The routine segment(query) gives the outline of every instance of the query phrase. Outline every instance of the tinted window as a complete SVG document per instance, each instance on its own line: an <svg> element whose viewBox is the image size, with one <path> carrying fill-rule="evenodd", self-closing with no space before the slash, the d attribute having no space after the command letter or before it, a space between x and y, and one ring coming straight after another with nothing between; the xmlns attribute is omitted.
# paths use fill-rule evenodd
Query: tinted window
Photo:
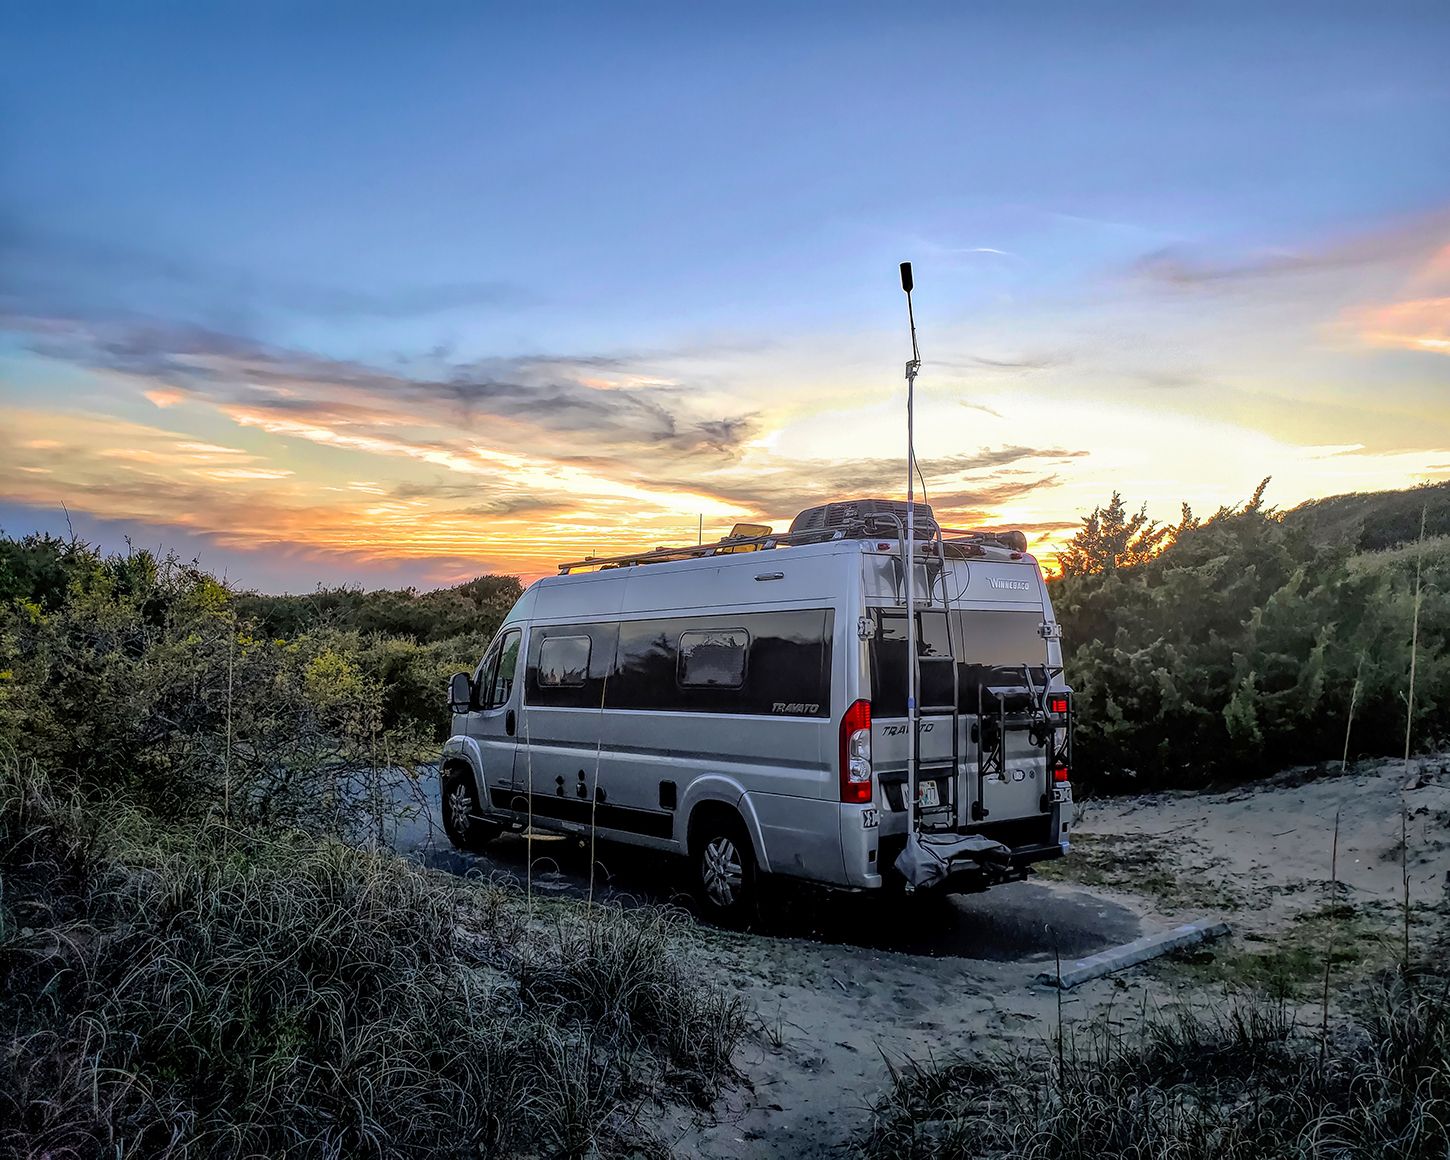
<svg viewBox="0 0 1450 1160"><path fill-rule="evenodd" d="M749 635L744 629L733 629L687 631L681 634L678 646L678 680L681 687L731 688L736 690L744 684Z"/></svg>
<svg viewBox="0 0 1450 1160"><path fill-rule="evenodd" d="M882 716L903 716L906 711L908 642L905 613L877 610L874 614L874 632L871 651L873 712ZM951 645L947 633L947 619L944 611L917 611L919 676L918 702L920 709L951 708L954 693Z"/></svg>
<svg viewBox="0 0 1450 1160"><path fill-rule="evenodd" d="M525 701L533 705L597 709L601 703L606 674L614 657L617 626L600 624L535 627L531 630L525 690Z"/></svg>
<svg viewBox="0 0 1450 1160"><path fill-rule="evenodd" d="M1044 619L1040 612L972 612L954 612L954 630L962 643L962 660L980 665L1019 667L1024 664L1041 665L1045 660L1045 642L1038 631Z"/></svg>
<svg viewBox="0 0 1450 1160"><path fill-rule="evenodd" d="M526 695L529 704L590 708L619 709L829 717L831 649L834 613L818 610L680 617L535 628L531 633ZM572 637L591 641L584 686L548 685L540 676L549 672L550 642Z"/></svg>
<svg viewBox="0 0 1450 1160"><path fill-rule="evenodd" d="M1046 682L1046 644L1038 631L1043 619L1040 612L974 612L955 612L954 630L962 643L959 689L963 710L976 712L979 702L979 692L989 686L1021 686L1024 682L1024 666L1028 669L1033 684L1040 689Z"/></svg>
<svg viewBox="0 0 1450 1160"><path fill-rule="evenodd" d="M1032 681L1040 687L1044 682L1045 645L1037 630L1043 618L1038 612L952 612L949 640L947 614L939 610L918 611L919 704L922 709L951 707L953 691L952 652L956 651L956 691L962 711L977 712L979 688L1023 684L1023 665L1031 666ZM870 651L873 713L885 717L906 715L907 656L906 620L903 612L877 609L872 612L874 628Z"/></svg>
<svg viewBox="0 0 1450 1160"><path fill-rule="evenodd" d="M606 708L826 717L830 711L831 636L834 618L830 609L628 621L619 626L618 659L606 692ZM680 651L707 637L717 641L698 659L710 662L702 671L721 680L718 684L690 684L681 678L688 665Z"/></svg>
<svg viewBox="0 0 1450 1160"><path fill-rule="evenodd" d="M587 635L549 637L542 642L538 663L538 682L544 688L583 687L587 681L591 651L591 638Z"/></svg>

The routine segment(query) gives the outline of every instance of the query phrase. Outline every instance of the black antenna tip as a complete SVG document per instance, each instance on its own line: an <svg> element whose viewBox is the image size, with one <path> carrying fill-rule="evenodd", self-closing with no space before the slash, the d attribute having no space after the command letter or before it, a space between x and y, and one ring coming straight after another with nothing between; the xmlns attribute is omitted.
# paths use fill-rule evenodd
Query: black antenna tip
<svg viewBox="0 0 1450 1160"><path fill-rule="evenodd" d="M901 281L903 290L909 294L913 290L914 284L913 280L912 267L910 262L901 262L900 267Z"/></svg>

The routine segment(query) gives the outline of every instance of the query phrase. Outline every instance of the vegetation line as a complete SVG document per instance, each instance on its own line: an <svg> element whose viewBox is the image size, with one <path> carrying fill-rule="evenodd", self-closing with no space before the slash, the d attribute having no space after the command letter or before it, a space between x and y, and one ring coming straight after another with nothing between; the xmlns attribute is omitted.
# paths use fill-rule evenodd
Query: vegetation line
<svg viewBox="0 0 1450 1160"><path fill-rule="evenodd" d="M415 817L442 720L446 674L480 653L517 592L517 582L487 579L428 595L339 591L276 600L236 593L193 565L139 551L107 557L81 542L0 539L0 898L0 1157L131 1155L186 1160L233 1155L316 1157L661 1156L666 1145L654 1135L662 1105L707 1106L727 1081L750 1015L695 957L687 917L673 910L551 903L511 885L431 873L385 849L390 832Z"/></svg>

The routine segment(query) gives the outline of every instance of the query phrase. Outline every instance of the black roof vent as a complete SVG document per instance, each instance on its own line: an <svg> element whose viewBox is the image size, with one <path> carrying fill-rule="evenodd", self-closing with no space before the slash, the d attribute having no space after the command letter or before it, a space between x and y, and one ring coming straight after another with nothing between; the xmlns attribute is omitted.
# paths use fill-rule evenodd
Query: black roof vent
<svg viewBox="0 0 1450 1160"><path fill-rule="evenodd" d="M806 509L796 516L789 529L791 534L815 531L832 532L839 530L855 531L862 534L883 534L895 526L891 519L877 519L873 521L872 517L895 516L905 523L908 505L905 501L870 498L829 503ZM918 539L929 539L935 536L937 527L930 505L914 502L915 532Z"/></svg>

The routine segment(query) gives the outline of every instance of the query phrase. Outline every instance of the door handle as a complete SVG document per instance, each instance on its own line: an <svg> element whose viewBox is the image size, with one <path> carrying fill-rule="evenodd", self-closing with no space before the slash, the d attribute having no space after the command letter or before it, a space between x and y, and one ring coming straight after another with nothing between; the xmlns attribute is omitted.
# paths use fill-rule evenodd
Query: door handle
<svg viewBox="0 0 1450 1160"><path fill-rule="evenodd" d="M511 709L506 712L505 723L506 734L509 736L515 736L516 724L515 711Z"/></svg>

